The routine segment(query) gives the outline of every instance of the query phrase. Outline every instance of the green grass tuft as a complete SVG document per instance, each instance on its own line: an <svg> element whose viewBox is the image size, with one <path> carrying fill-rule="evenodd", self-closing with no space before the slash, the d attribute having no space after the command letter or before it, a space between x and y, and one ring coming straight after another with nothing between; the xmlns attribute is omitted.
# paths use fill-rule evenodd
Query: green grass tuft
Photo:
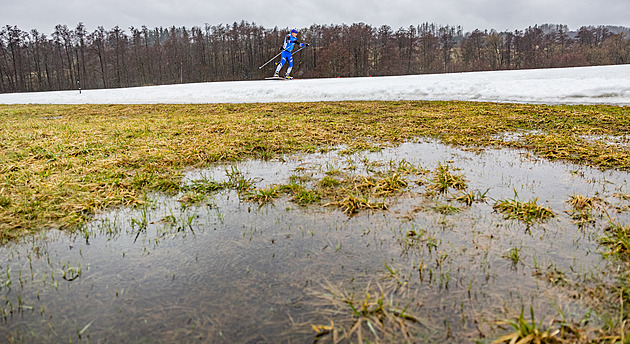
<svg viewBox="0 0 630 344"><path fill-rule="evenodd" d="M535 198L528 202L524 202L514 199L503 200L497 201L493 207L496 210L504 214L507 219L517 219L524 222L529 225L535 221L539 222L543 222L555 216L555 213L548 208L537 204L538 198Z"/></svg>

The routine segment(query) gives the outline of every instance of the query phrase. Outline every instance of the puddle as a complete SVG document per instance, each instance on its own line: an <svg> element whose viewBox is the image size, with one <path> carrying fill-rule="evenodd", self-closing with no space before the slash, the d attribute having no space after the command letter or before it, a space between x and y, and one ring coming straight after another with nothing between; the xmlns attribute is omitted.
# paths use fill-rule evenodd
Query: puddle
<svg viewBox="0 0 630 344"><path fill-rule="evenodd" d="M490 136L494 139L499 140L505 142L519 142L524 140L528 136L532 136L537 135L544 134L544 132L540 130L515 130L517 131L504 132Z"/></svg>
<svg viewBox="0 0 630 344"><path fill-rule="evenodd" d="M184 184L200 180L226 181L231 171L238 170L259 188L299 181L310 188L332 172L365 176L404 161L429 172L404 178L409 182L403 193L386 199L388 210L362 211L350 216L338 208L322 203L300 206L284 195L260 206L232 190L219 190L192 204L181 203L182 196L151 195L147 206L136 209L118 209L98 216L80 233L71 236L55 230L0 248L1 337L18 342L177 342L256 343L331 341L331 319L337 335L353 333L362 300L377 306L377 294L388 313L397 315L417 340L464 342L497 338L494 322L533 306L539 320L555 318L560 307L567 318L580 320L589 310L585 300L571 297L571 290L549 282L554 275L557 281L588 281L592 276L610 280L597 240L602 230L599 224L579 228L568 215L570 195L597 196L620 208L629 202L614 195L628 194L627 173L616 171L603 172L583 166L539 160L524 151L487 149L481 152L470 152L424 140L370 153L339 155L338 151L288 156L273 161L249 161L186 173ZM440 162L466 179L468 190L486 194L485 200L468 206L453 199L454 191L428 198L426 182ZM516 198L527 201L533 198L556 214L551 220L529 226L516 220L507 220L492 207L496 200ZM375 332L385 341L405 341L390 323L397 337L387 340L387 331L371 328L364 322L362 338L373 338ZM620 223L629 223L627 212L613 214ZM438 211L445 204L457 209L450 214Z"/></svg>
<svg viewBox="0 0 630 344"><path fill-rule="evenodd" d="M630 135L578 135L577 137L582 140L589 143L596 143L608 146L612 146L621 149L626 149L630 148ZM529 136L545 135L545 132L540 130L515 130L517 131L504 132L490 136L492 139L499 140L507 143L510 142L523 142Z"/></svg>
<svg viewBox="0 0 630 344"><path fill-rule="evenodd" d="M626 149L630 148L630 135L581 135L580 137L584 140L588 142L595 142L606 145L610 146L614 146L618 148Z"/></svg>

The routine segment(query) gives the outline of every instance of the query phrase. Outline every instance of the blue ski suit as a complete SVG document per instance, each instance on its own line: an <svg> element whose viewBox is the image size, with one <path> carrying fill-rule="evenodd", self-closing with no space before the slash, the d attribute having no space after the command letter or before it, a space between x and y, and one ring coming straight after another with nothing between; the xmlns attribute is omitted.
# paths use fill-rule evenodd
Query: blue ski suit
<svg viewBox="0 0 630 344"><path fill-rule="evenodd" d="M304 47L306 43L302 43L298 41L297 37L292 37L294 36L290 33L285 36L281 57L281 60L276 69L276 74L278 74L284 64L288 62L288 68L286 74L288 76L292 70L293 64L293 60L292 51L295 45L295 44L299 44L300 47Z"/></svg>

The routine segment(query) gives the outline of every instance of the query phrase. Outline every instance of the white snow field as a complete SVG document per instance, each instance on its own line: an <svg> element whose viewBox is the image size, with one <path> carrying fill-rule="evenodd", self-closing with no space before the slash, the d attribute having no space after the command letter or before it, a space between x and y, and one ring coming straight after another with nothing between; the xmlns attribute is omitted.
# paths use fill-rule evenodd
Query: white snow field
<svg viewBox="0 0 630 344"><path fill-rule="evenodd" d="M212 103L306 102L360 100L449 100L555 104L608 104L630 106L630 65L608 66L462 73L382 77L309 79L286 81L272 80L198 83L99 90L65 91L26 93L0 94L0 104L141 104L164 103L177 104Z"/></svg>

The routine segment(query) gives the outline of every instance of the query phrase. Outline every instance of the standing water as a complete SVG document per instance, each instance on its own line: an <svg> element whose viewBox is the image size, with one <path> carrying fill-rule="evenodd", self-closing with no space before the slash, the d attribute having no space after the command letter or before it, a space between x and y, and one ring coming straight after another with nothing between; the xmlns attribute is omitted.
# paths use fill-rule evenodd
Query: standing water
<svg viewBox="0 0 630 344"><path fill-rule="evenodd" d="M611 279L597 239L602 235L602 216L578 223L569 201L577 195L599 198L617 221L628 222L627 203L621 195L628 193L628 173L540 160L524 151L487 149L466 151L431 141L408 143L371 152L330 151L314 154L298 154L267 161L250 161L189 172L182 182L186 185L232 185L215 191L190 187L178 195L149 195L144 206L132 209L117 209L101 214L75 234L52 230L0 248L1 338L10 342L131 342L290 343L370 340L388 342L421 341L490 342L502 334L495 322L531 308L539 321L563 317L579 322L590 314L588 298L574 298L576 284L604 283ZM514 219L492 207L502 200L531 201L554 213L546 220ZM439 172L447 170L463 184L439 188ZM385 192L379 185L396 176L399 188ZM381 191L365 196L368 188Z"/></svg>

